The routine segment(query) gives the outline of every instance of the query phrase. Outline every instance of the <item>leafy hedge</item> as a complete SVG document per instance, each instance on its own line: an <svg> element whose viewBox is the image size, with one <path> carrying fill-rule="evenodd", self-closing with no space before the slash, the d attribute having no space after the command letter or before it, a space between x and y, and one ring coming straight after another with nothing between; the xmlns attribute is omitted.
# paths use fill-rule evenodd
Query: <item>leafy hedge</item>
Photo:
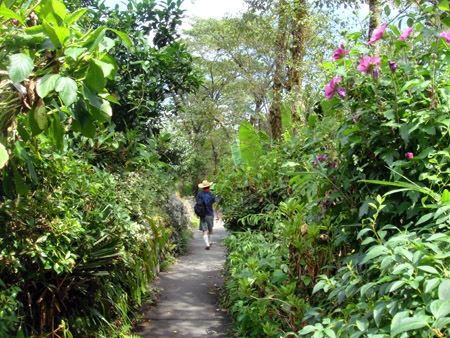
<svg viewBox="0 0 450 338"><path fill-rule="evenodd" d="M448 335L449 315L448 235L449 219L448 164L449 158L448 103L449 47L448 6L423 0L424 7L399 16L397 23L379 27L373 39L378 40L379 50L361 40L361 33L349 34L347 44L342 44L334 53L334 61L323 65L323 69L333 78L325 87L325 97L320 102L322 116L311 112L307 126L303 125L292 135L286 127L285 140L274 146L259 137L254 150L257 156L244 156L247 151L249 136L240 133L241 144L234 153L235 170L225 168L219 179L223 181L224 212L231 211L231 229L254 227L275 233L270 245L260 246L255 250L261 258L270 252L271 260L288 263L285 285L295 284L286 304L280 301L273 282L279 274L278 267L263 267L266 283L259 283L255 277L250 253L231 245L226 286L228 297L238 299L240 309L231 308L239 336L328 337L443 337ZM246 330L249 325L242 314L247 308L256 309L257 319L268 318L269 328ZM259 235L244 234L232 239L248 246L259 244ZM293 323L285 314L270 321L273 310L282 315L287 308L299 312ZM247 292L232 292L232 285L251 285ZM231 180L244 188L234 190L228 187ZM401 33L400 28L404 19L408 19L408 26ZM298 309L297 297L300 293L304 302ZM286 246L283 251L271 251L277 245ZM243 215L248 204L249 215Z"/></svg>
<svg viewBox="0 0 450 338"><path fill-rule="evenodd" d="M165 211L154 208L157 200L168 199L169 192L163 182L170 179L154 170L146 170L139 173L110 173L88 164L84 158L74 155L44 162L45 166L36 168L38 175L44 179L34 193L14 200L7 199L0 206L2 222L0 243L2 264L0 270L1 281L8 287L2 306L10 323L1 330L2 335L13 335L20 329L25 334L58 332L62 322L74 334L87 336L96 326L112 322L117 318L127 319L131 304L139 304L146 295L149 282L154 278L159 264L167 253L175 249L170 240L172 230L160 216Z"/></svg>
<svg viewBox="0 0 450 338"><path fill-rule="evenodd" d="M0 184L0 336L62 335L66 337L112 336L108 330L131 322L130 315L148 291L148 285L167 254L175 254L176 244L185 245L183 227L173 228L162 201L168 200L173 179L167 166L160 161L155 149L157 138L149 139L149 123L142 127L137 125L150 116L156 117L169 91L180 93L194 89L198 80L191 72L191 57L178 42L175 30L180 21L179 3L167 1L162 9L157 1L132 2L127 11L109 10L97 2L48 0L37 1L4 1L0 7L1 24L0 79ZM149 48L136 16L145 14L146 24L154 20L145 32L155 29L157 47ZM111 122L113 105L123 103L115 117L116 125ZM141 93L148 94L148 102L142 103ZM148 59L151 54L155 65L149 68ZM151 69L159 69L158 82ZM156 83L149 92L149 81ZM152 113L145 104L153 105Z"/></svg>

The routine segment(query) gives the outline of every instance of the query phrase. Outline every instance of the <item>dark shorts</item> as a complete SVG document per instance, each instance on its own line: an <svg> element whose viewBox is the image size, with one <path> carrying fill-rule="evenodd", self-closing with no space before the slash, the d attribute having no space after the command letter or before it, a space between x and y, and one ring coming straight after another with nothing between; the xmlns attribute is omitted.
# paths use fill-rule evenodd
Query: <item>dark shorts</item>
<svg viewBox="0 0 450 338"><path fill-rule="evenodd" d="M214 224L214 216L206 216L200 218L200 225L199 229L202 231L207 231L212 232Z"/></svg>

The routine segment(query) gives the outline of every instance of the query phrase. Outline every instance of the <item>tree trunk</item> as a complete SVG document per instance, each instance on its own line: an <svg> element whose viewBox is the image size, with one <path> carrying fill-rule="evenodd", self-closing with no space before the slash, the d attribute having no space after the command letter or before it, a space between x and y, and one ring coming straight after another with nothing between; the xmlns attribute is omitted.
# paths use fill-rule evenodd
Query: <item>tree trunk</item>
<svg viewBox="0 0 450 338"><path fill-rule="evenodd" d="M275 56L275 69L273 77L272 92L272 102L269 111L269 121L271 128L271 137L274 139L280 139L282 134L282 114L281 110L282 106L283 83L284 71L284 62L286 58L286 35L287 30L286 19L286 1L282 0L279 5L278 12L278 33L275 44L276 55Z"/></svg>
<svg viewBox="0 0 450 338"><path fill-rule="evenodd" d="M381 1L379 0L369 0L369 9L370 17L369 24L368 39L370 40L372 34L375 29L381 26L381 13L382 15ZM374 45L374 52L377 56L379 54L380 44L378 40Z"/></svg>
<svg viewBox="0 0 450 338"><path fill-rule="evenodd" d="M271 105L269 109L269 120L271 128L271 135L273 139L280 139L282 134L282 115L281 111L282 103L282 77L283 69L282 71L283 58L279 55L277 55L275 61L275 69L273 82L272 89L273 96Z"/></svg>
<svg viewBox="0 0 450 338"><path fill-rule="evenodd" d="M291 57L291 64L288 73L288 81L287 88L290 92L295 87L301 88L302 84L303 70L303 61L305 50L305 42L307 34L307 26L305 22L306 17L307 17L306 0L298 0L294 2L293 12L294 18L291 27L291 36L292 40L290 49Z"/></svg>
<svg viewBox="0 0 450 338"><path fill-rule="evenodd" d="M291 25L291 38L292 40L290 50L291 63L289 68L288 75L287 91L294 93L300 93L302 88L303 70L303 60L305 52L305 45L307 34L307 28L306 19L307 15L306 0L298 0L294 2L292 10L293 12L293 21ZM296 122L300 121L298 113L301 103L299 98L294 96L291 108L292 120Z"/></svg>
<svg viewBox="0 0 450 338"><path fill-rule="evenodd" d="M213 140L211 137L210 141L211 143L214 160L214 176L216 176L218 172L219 160L219 156Z"/></svg>

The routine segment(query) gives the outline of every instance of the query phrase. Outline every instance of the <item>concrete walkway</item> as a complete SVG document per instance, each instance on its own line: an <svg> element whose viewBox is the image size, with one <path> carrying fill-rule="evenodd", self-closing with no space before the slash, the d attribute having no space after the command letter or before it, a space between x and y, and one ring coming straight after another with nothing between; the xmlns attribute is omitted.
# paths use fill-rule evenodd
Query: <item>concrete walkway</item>
<svg viewBox="0 0 450 338"><path fill-rule="evenodd" d="M210 337L228 337L227 332L230 326L227 314L219 309L218 298L223 281L220 276L225 260L225 249L221 244L221 240L226 234L222 221L215 220L213 240L213 245L209 251L205 250L201 232L195 229L194 237L190 244L190 253L186 256L180 257L177 262L169 271L160 274L159 280L153 285L163 289L157 302L157 306L152 306L145 311L143 320L137 326L133 333L145 338L162 337L187 337L191 338Z"/></svg>

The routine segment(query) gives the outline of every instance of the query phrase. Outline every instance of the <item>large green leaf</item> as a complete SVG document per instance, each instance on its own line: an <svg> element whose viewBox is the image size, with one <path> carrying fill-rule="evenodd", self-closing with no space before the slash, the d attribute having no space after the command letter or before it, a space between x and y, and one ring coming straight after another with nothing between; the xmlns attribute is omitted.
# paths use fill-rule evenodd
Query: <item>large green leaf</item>
<svg viewBox="0 0 450 338"><path fill-rule="evenodd" d="M449 4L448 0L440 0L440 2L438 7L440 10L449 11L449 9L450 11Z"/></svg>
<svg viewBox="0 0 450 338"><path fill-rule="evenodd" d="M64 129L60 122L59 112L55 112L52 116L52 122L51 126L53 134L53 138L55 142L57 149L62 150L64 146L63 138L64 136Z"/></svg>
<svg viewBox="0 0 450 338"><path fill-rule="evenodd" d="M15 166L13 171L14 173L14 181L17 193L21 195L26 195L28 192L28 187L23 179L22 175L19 172Z"/></svg>
<svg viewBox="0 0 450 338"><path fill-rule="evenodd" d="M56 27L54 29L56 35L57 35L59 42L60 40L61 45L63 45L70 35L70 31L69 28L63 27Z"/></svg>
<svg viewBox="0 0 450 338"><path fill-rule="evenodd" d="M450 300L446 299L448 300L437 300L433 301L430 305L430 310L433 315L436 319L443 317L444 317L450 313Z"/></svg>
<svg viewBox="0 0 450 338"><path fill-rule="evenodd" d="M231 149L232 157L236 167L238 167L242 165L243 163L241 155L239 140L240 139L236 139L235 141L231 143Z"/></svg>
<svg viewBox="0 0 450 338"><path fill-rule="evenodd" d="M34 8L39 17L52 24L56 26L60 26L67 13L65 6L63 3L57 0L43 0Z"/></svg>
<svg viewBox="0 0 450 338"><path fill-rule="evenodd" d="M82 94L87 101L88 101L90 105L96 108L100 109L103 103L102 100L97 94L94 90L84 84L83 83L82 90Z"/></svg>
<svg viewBox="0 0 450 338"><path fill-rule="evenodd" d="M52 25L48 22L44 20L42 24L46 33L50 39L54 46L54 48L58 48L59 44L59 38L55 30Z"/></svg>
<svg viewBox="0 0 450 338"><path fill-rule="evenodd" d="M110 102L106 101L108 100L103 100L103 105L102 103L101 111L102 115L105 120L105 122L109 122L111 120L112 114L112 108Z"/></svg>
<svg viewBox="0 0 450 338"><path fill-rule="evenodd" d="M77 95L77 83L72 79L68 77L61 77L57 82L55 90L59 93L59 95L67 107L69 106L76 101Z"/></svg>
<svg viewBox="0 0 450 338"><path fill-rule="evenodd" d="M86 41L83 46L88 48L88 52L90 53L96 49L103 38L105 34L105 27L100 27L95 30L95 31L88 34L87 37Z"/></svg>
<svg viewBox="0 0 450 338"><path fill-rule="evenodd" d="M386 247L382 245L377 245L370 248L361 263L362 264L364 264L370 260L371 260L379 256L389 254L390 252L390 250Z"/></svg>
<svg viewBox="0 0 450 338"><path fill-rule="evenodd" d="M450 299L450 280L447 279L443 281L442 282L439 287L439 299L443 300L447 300Z"/></svg>
<svg viewBox="0 0 450 338"><path fill-rule="evenodd" d="M34 110L34 117L37 123L37 124L41 130L45 130L47 128L48 124L47 112L46 111L45 105L40 102L36 107Z"/></svg>
<svg viewBox="0 0 450 338"><path fill-rule="evenodd" d="M9 157L8 153L6 149L2 143L0 143L0 169L1 169L5 166L9 159Z"/></svg>
<svg viewBox="0 0 450 338"><path fill-rule="evenodd" d="M26 79L29 74L33 71L34 67L33 61L28 55L21 53L17 54L14 54L9 57L9 62L8 71L10 79L14 83L19 83Z"/></svg>
<svg viewBox="0 0 450 338"><path fill-rule="evenodd" d="M133 44L131 40L128 36L128 35L123 32L113 29L109 29L118 35L126 44L127 46L131 48Z"/></svg>
<svg viewBox="0 0 450 338"><path fill-rule="evenodd" d="M81 9L79 9L73 13L66 17L66 24L69 25L73 24L74 23L80 19L87 11L87 9L83 8Z"/></svg>
<svg viewBox="0 0 450 338"><path fill-rule="evenodd" d="M18 21L23 25L26 26L26 25L24 21L21 17L11 10L7 8L2 5L0 8L0 16L3 17L4 21L6 19L14 19Z"/></svg>
<svg viewBox="0 0 450 338"><path fill-rule="evenodd" d="M51 0L52 2L52 6L54 14L55 14L60 18L64 20L67 14L67 11L65 6L63 2L56 0Z"/></svg>
<svg viewBox="0 0 450 338"><path fill-rule="evenodd" d="M90 111L95 120L97 120L101 122L109 122L111 121L112 113L112 109L110 104L107 100L103 100L103 102L100 108L94 108Z"/></svg>
<svg viewBox="0 0 450 338"><path fill-rule="evenodd" d="M118 70L118 66L115 59L111 56L107 54L105 54L101 57L101 61L104 63L106 63L113 67L112 71L111 71L107 77L112 80L114 80L115 76L116 75Z"/></svg>
<svg viewBox="0 0 450 338"><path fill-rule="evenodd" d="M57 74L47 74L39 80L36 87L36 91L38 95L42 98L45 98L51 91L55 90L57 81L61 78L61 75Z"/></svg>
<svg viewBox="0 0 450 338"><path fill-rule="evenodd" d="M102 68L98 65L92 60L90 60L89 64L89 68L85 79L85 83L90 87L96 90L97 91L102 91L106 84L106 81Z"/></svg>
<svg viewBox="0 0 450 338"><path fill-rule="evenodd" d="M109 63L94 59L94 62L99 66L102 71L105 78L110 77L110 75L115 74L115 65L111 63Z"/></svg>
<svg viewBox="0 0 450 338"><path fill-rule="evenodd" d="M391 337L393 337L400 333L413 330L419 329L424 327L428 325L427 321L424 316L418 317L405 317L405 312L407 316L408 311L405 311L396 314L393 319L391 325Z"/></svg>
<svg viewBox="0 0 450 338"><path fill-rule="evenodd" d="M256 164L257 159L261 156L262 152L262 143L260 137L251 124L247 122L242 124L239 128L239 136L241 152L242 161L245 163L251 163Z"/></svg>
<svg viewBox="0 0 450 338"><path fill-rule="evenodd" d="M16 141L14 145L14 152L17 157L27 164L28 169L31 177L36 184L38 181L37 175L30 157L29 156L26 150L20 141Z"/></svg>
<svg viewBox="0 0 450 338"><path fill-rule="evenodd" d="M78 48L74 47L72 48L67 48L64 52L65 55L71 58L75 61L78 60L79 56L85 52L86 50L87 52L87 48Z"/></svg>
<svg viewBox="0 0 450 338"><path fill-rule="evenodd" d="M120 105L119 101L113 96L110 94L106 92L107 93L99 93L98 95L104 99L108 100L110 102L114 103L118 105Z"/></svg>

